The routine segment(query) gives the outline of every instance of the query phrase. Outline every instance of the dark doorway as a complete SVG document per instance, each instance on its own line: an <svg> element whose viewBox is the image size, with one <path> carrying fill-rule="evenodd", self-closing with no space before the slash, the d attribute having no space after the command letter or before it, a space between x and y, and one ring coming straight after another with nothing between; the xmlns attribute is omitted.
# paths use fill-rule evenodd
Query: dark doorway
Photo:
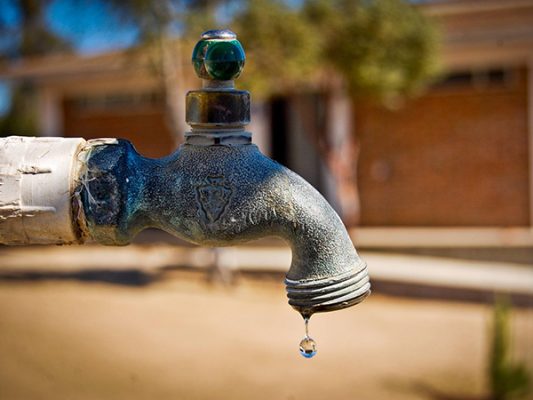
<svg viewBox="0 0 533 400"><path fill-rule="evenodd" d="M284 97L276 97L271 102L271 118L272 140L272 158L276 161L283 165L288 166L289 160L288 125L288 100Z"/></svg>

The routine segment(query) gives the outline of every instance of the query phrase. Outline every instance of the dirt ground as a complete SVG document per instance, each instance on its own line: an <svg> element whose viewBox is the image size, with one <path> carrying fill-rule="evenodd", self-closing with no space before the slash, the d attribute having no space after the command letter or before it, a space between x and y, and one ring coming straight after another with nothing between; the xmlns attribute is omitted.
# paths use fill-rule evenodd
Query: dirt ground
<svg viewBox="0 0 533 400"><path fill-rule="evenodd" d="M231 288L206 283L199 275L181 272L169 279L139 287L74 281L0 282L0 399L316 399L477 399L485 393L486 383L485 373L491 309L484 305L396 298L373 295L361 305L346 310L312 316L309 333L318 342L318 353L314 359L303 359L298 352L298 344L304 333L302 318L287 305L283 285L269 280L243 279ZM513 313L513 343L515 356L533 366L533 309L520 309Z"/></svg>

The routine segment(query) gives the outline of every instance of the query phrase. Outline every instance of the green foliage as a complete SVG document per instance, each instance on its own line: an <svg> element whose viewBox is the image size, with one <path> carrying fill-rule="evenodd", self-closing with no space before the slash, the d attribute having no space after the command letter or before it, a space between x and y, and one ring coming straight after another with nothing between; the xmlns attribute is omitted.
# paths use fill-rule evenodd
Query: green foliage
<svg viewBox="0 0 533 400"><path fill-rule="evenodd" d="M493 400L505 400L524 396L528 394L530 385L528 370L523 364L512 363L510 360L510 329L509 325L510 309L508 302L504 300L500 299L496 302L494 309L494 317L492 329L492 341L490 351L490 362L489 371L491 390L491 396Z"/></svg>
<svg viewBox="0 0 533 400"><path fill-rule="evenodd" d="M304 11L313 24L324 34L324 56L344 77L351 92L355 94L371 95L384 99L388 97L413 93L437 72L438 33L433 24L413 6L402 0L339 0L335 1L309 0Z"/></svg>
<svg viewBox="0 0 533 400"><path fill-rule="evenodd" d="M320 47L312 28L308 21L296 10L289 8L284 2L273 0L251 0L244 13L240 14L236 20L233 28L245 48L247 60L245 70L240 81L240 86L246 87L259 97L288 92L296 87L309 82L310 76L316 69L320 60Z"/></svg>
<svg viewBox="0 0 533 400"><path fill-rule="evenodd" d="M369 95L385 101L396 96L414 93L430 80L438 70L438 33L433 24L408 2L399 0L307 0L301 9L295 10L278 1L252 0L246 10L236 21L236 30L250 57L244 77L254 93L267 94L284 91L312 82L319 72L330 73L334 71L342 77L352 95Z"/></svg>
<svg viewBox="0 0 533 400"><path fill-rule="evenodd" d="M38 134L37 129L36 112L35 101L36 103L35 92L31 84L27 83L21 83L12 89L12 95L10 108L6 115L0 118L0 137L12 135L27 136L34 136Z"/></svg>
<svg viewBox="0 0 533 400"><path fill-rule="evenodd" d="M238 85L252 90L255 97L264 97L314 87L319 83L325 85L327 90L334 90L330 83L342 79L353 95L369 95L386 102L392 98L413 93L430 80L437 70L438 34L431 22L406 0L305 0L301 7L291 7L283 0L110 0L106 3L110 10L118 15L123 23L133 24L139 31L138 45L163 47L163 43L179 25L183 48L189 48L193 37L195 43L203 30L223 27L217 21L217 13L223 6L229 8L233 5L242 10L229 25L236 32L247 53L246 67ZM22 57L45 54L71 49L68 41L56 35L47 25L44 11L51 0L16 0L23 17L12 42L16 48L5 48L0 57ZM10 126L25 125L24 116L8 116L5 123ZM27 131L33 122L29 117ZM78 0L81 8L85 2Z"/></svg>

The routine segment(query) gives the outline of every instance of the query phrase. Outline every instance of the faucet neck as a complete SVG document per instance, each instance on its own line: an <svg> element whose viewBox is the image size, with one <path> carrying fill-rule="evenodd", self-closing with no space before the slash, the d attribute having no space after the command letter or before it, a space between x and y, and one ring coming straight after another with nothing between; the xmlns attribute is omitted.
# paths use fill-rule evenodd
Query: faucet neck
<svg viewBox="0 0 533 400"><path fill-rule="evenodd" d="M252 143L252 137L251 133L244 130L244 126L236 129L224 129L202 128L194 128L189 132L185 132L185 143L191 145L205 146L220 145L246 145Z"/></svg>
<svg viewBox="0 0 533 400"><path fill-rule="evenodd" d="M216 80L202 79L202 88L205 90L235 90L235 85L234 80L228 80L222 81Z"/></svg>
<svg viewBox="0 0 533 400"><path fill-rule="evenodd" d="M228 30L213 30L205 32L193 50L192 61L197 76L202 79L202 88L188 92L186 98L186 122L193 128L188 138L188 143L197 142L213 144L219 144L224 141L250 143L250 134L243 131L244 127L250 122L250 94L246 91L235 89L234 81L240 74L245 64L245 55L241 45L234 33ZM202 136L196 139L196 135Z"/></svg>
<svg viewBox="0 0 533 400"><path fill-rule="evenodd" d="M201 89L188 92L186 98L186 123L192 127L192 133L208 131L212 133L219 132L242 130L250 121L250 96L249 92L235 89L230 85L216 85L216 83L222 84L226 82L222 82L212 81L207 87L205 86Z"/></svg>

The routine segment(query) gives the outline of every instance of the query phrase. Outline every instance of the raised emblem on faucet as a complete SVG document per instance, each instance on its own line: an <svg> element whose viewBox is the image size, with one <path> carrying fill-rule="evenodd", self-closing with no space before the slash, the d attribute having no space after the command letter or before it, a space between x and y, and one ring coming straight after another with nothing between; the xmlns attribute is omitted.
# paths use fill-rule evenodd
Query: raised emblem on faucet
<svg viewBox="0 0 533 400"><path fill-rule="evenodd" d="M198 185L196 188L198 206L200 215L203 220L208 223L214 223L222 216L230 200L233 190L226 182L224 176L208 176L203 184Z"/></svg>

